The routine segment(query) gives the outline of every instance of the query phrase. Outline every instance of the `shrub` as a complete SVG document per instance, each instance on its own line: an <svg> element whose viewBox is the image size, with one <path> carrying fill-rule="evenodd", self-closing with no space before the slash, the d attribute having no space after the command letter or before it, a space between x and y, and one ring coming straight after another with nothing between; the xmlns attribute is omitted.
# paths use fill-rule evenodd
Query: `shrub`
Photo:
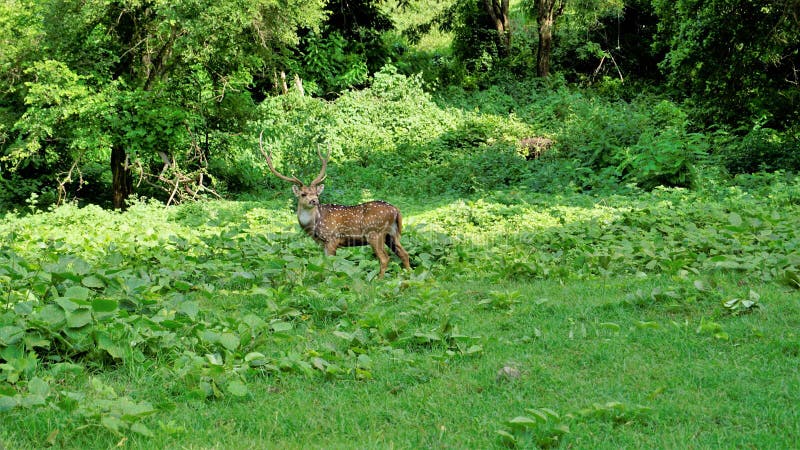
<svg viewBox="0 0 800 450"><path fill-rule="evenodd" d="M754 173L760 171L791 170L800 171L800 133L790 130L783 133L773 129L756 126L739 139L735 134L723 133L718 134L718 143L720 148L717 154L722 164L732 174Z"/></svg>
<svg viewBox="0 0 800 450"><path fill-rule="evenodd" d="M650 131L643 133L638 142L627 150L628 155L618 167L619 173L626 179L633 182L646 189L652 189L658 186L679 187L692 187L696 180L694 167L697 162L703 160L706 155L708 146L704 135L697 133L687 133L674 128L669 128L657 134Z"/></svg>

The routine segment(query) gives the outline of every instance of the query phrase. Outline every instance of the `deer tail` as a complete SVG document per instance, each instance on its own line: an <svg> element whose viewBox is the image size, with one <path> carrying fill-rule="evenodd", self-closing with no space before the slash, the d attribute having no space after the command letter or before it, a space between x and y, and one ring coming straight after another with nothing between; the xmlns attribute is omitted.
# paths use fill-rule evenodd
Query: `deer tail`
<svg viewBox="0 0 800 450"><path fill-rule="evenodd" d="M395 232L385 235L385 243L390 247L391 251L397 254L398 250L399 239L402 229L402 217L399 211L397 211L395 217L393 225L394 231Z"/></svg>
<svg viewBox="0 0 800 450"><path fill-rule="evenodd" d="M399 210L398 210L396 215L396 219L397 233L399 236L402 232L402 216Z"/></svg>

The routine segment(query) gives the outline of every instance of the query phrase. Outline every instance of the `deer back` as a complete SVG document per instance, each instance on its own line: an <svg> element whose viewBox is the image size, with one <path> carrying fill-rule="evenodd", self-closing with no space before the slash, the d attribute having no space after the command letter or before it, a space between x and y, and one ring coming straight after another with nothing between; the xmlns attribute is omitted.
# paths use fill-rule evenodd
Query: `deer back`
<svg viewBox="0 0 800 450"><path fill-rule="evenodd" d="M319 205L319 217L313 237L324 242L335 240L344 245L365 245L369 236L373 235L400 234L402 226L401 217L398 208L386 202L380 201L373 201L353 206L347 206L332 204Z"/></svg>

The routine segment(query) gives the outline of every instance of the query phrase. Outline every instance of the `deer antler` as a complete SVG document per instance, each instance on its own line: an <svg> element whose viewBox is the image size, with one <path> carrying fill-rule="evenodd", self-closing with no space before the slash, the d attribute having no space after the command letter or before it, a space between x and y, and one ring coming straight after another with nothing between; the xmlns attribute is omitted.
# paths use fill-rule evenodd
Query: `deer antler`
<svg viewBox="0 0 800 450"><path fill-rule="evenodd" d="M269 152L265 151L263 147L262 141L263 135L263 129L259 136L259 147L262 154L265 158L272 173L279 178L297 185L302 187L305 184L296 177L289 177L282 174L277 171L274 167ZM323 173L324 171L324 164L323 166Z"/></svg>
<svg viewBox="0 0 800 450"><path fill-rule="evenodd" d="M326 175L325 173L327 164L330 154L330 144L328 144L328 148L327 155L323 158L319 145L317 147L319 157L322 162L322 166L320 172L316 178L310 183L310 186L315 186L322 182L325 179Z"/></svg>

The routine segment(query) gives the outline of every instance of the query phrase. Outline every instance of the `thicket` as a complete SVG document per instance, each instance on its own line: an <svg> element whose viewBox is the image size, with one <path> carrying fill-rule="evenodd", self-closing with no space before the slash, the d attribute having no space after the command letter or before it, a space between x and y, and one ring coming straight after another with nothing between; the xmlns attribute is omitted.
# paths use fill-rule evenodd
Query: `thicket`
<svg viewBox="0 0 800 450"><path fill-rule="evenodd" d="M128 195L143 195L169 202L220 195L249 194L276 183L266 173L254 140L263 128L287 170L313 172L317 144L333 148L332 172L343 185L362 185L377 191L472 192L516 184L540 190L586 190L633 184L648 190L659 185L692 187L703 177L800 168L797 68L799 64L796 4L777 1L739 8L681 0L675 14L667 3L646 0L570 2L556 19L552 60L554 76L536 79L537 0L510 3L507 48L501 48L483 2L460 0L443 5L426 2L291 2L281 7L261 0L245 8L224 2L209 9L192 2L95 4L19 2L4 4L0 35L3 43L0 114L0 205L9 209L29 201L42 206L69 198L120 208ZM537 161L527 161L526 138L542 138L554 143ZM422 40L438 31L449 36L434 46Z"/></svg>

